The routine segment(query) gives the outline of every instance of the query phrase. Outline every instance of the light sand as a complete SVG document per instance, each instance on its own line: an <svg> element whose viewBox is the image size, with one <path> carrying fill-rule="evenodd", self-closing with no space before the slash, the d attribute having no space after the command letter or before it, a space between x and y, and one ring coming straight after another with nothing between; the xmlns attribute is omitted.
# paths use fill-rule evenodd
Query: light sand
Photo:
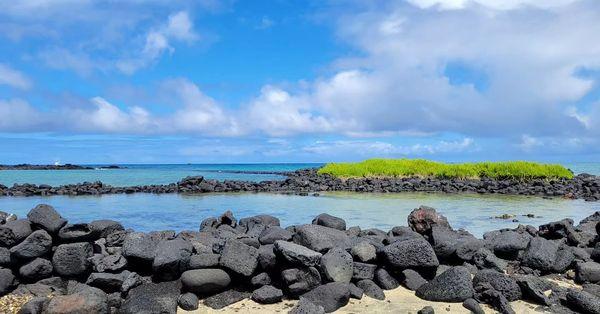
<svg viewBox="0 0 600 314"><path fill-rule="evenodd" d="M461 303L454 303L432 302L423 300L417 297L414 292L402 287L393 290L385 291L386 299L382 301L363 296L362 300L351 299L349 304L335 312L348 314L355 313L414 313L426 306L432 306L436 313L471 313L463 307ZM178 314L232 313L264 314L267 313L286 313L298 302L294 300L285 300L277 304L267 305L262 305L247 299L218 310L214 310L205 306L201 303L199 309L194 311L187 311L179 309ZM520 301L510 302L516 313L545 313L539 309L537 305L518 300ZM482 305L486 313L497 313L486 305Z"/></svg>

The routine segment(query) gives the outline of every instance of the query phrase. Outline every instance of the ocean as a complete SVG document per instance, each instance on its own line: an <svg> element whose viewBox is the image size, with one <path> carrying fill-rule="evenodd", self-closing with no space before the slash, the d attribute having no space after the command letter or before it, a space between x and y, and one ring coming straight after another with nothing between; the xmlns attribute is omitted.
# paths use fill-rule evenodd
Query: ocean
<svg viewBox="0 0 600 314"><path fill-rule="evenodd" d="M88 222L95 219L112 219L122 222L126 227L141 231L164 230L197 230L203 218L219 215L227 210L232 210L238 218L261 214L270 214L280 218L284 226L309 222L317 215L324 212L344 218L349 226L358 225L364 228L379 228L387 230L396 225L406 225L406 219L411 210L421 205L431 206L446 216L455 228L463 228L478 236L489 230L504 228L513 228L520 224L538 225L565 218L571 218L578 221L600 209L600 202L589 202L556 198L549 199L538 197L516 196L427 193L406 193L391 194L330 192L317 196L303 196L268 193L236 193L193 195L168 194L164 195L145 194L88 196L12 197L0 197L0 210L14 213L23 218L36 204L45 203L55 206L70 222ZM258 174L253 172L266 172L289 171L322 165L297 163L293 164L162 165L123 165L127 169L50 171L0 171L0 183L9 186L15 183L31 183L56 185L99 180L107 184L118 186L173 183L186 176L201 175L207 178L223 180L228 179L257 181L283 179L279 174ZM583 172L600 175L600 163L565 164L577 174ZM503 214L512 214L517 221L491 218ZM533 219L522 215L533 214Z"/></svg>

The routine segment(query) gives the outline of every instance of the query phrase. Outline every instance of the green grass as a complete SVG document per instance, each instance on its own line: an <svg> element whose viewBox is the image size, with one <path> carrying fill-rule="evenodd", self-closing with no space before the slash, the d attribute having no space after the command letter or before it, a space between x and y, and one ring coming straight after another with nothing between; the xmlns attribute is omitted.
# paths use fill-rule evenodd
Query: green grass
<svg viewBox="0 0 600 314"><path fill-rule="evenodd" d="M416 176L425 177L448 178L476 179L481 178L529 180L530 179L542 179L573 178L573 173L563 166L556 164L545 164L522 161L464 163L450 164L418 159L371 159L360 162L354 163L329 163L319 170L319 174L330 174L340 178L363 177L407 177Z"/></svg>

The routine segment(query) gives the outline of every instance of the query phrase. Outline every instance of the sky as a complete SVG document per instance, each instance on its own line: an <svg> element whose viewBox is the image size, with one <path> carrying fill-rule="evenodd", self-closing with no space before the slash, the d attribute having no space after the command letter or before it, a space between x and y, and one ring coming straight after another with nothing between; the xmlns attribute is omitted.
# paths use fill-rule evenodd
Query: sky
<svg viewBox="0 0 600 314"><path fill-rule="evenodd" d="M551 162L600 161L600 0L427 0L367 1L340 0L306 1L164 0L0 0L0 163L195 163L352 161L375 157L392 158L425 158L450 161L521 159Z"/></svg>

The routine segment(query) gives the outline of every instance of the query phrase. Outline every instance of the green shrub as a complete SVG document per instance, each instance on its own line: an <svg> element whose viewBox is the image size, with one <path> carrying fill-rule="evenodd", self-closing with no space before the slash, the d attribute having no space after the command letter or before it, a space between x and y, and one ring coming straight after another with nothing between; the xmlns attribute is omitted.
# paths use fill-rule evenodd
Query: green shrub
<svg viewBox="0 0 600 314"><path fill-rule="evenodd" d="M546 164L523 161L497 162L459 163L452 164L437 162L421 159L370 159L361 162L353 163L329 163L318 171L322 174L330 174L341 178L358 177L409 177L414 176L444 178L453 178L474 179L487 177L497 179L540 179L573 178L573 173L563 166L556 164Z"/></svg>

